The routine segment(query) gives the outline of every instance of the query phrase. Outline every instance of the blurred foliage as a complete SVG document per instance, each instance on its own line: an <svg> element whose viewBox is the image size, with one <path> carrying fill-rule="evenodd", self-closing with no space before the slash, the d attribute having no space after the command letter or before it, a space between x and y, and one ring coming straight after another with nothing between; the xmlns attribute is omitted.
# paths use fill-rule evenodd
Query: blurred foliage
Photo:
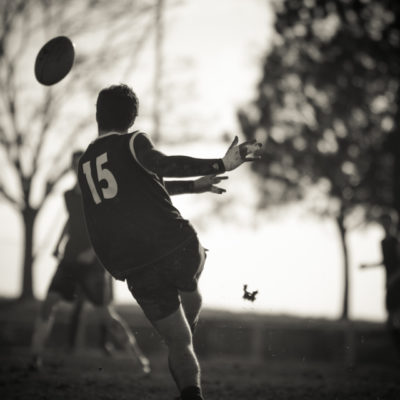
<svg viewBox="0 0 400 400"><path fill-rule="evenodd" d="M349 264L347 231L353 227L348 223L356 217L358 223L365 223L375 219L382 210L400 201L398 188L400 184L399 151L399 78L400 74L399 29L400 3L388 0L285 0L275 2L276 17L275 24L276 35L272 49L265 59L256 100L245 110L238 110L238 116L243 132L248 139L256 138L264 143L262 161L253 164L253 169L259 176L263 193L260 208L305 199L317 215L332 216L337 224L343 255L343 271L344 291L341 317L347 320L349 311Z"/></svg>
<svg viewBox="0 0 400 400"><path fill-rule="evenodd" d="M346 217L356 209L363 209L363 220L369 220L372 212L383 206L393 206L396 195L395 181L400 182L398 169L399 149L398 137L400 56L399 47L400 36L399 27L400 3L388 0L286 0L275 3L276 14L274 47L265 59L257 99L245 110L239 110L238 115L243 131L248 139L256 138L264 142L263 162L253 164L253 170L262 177L263 198L260 207L311 197L313 210L320 214Z"/></svg>

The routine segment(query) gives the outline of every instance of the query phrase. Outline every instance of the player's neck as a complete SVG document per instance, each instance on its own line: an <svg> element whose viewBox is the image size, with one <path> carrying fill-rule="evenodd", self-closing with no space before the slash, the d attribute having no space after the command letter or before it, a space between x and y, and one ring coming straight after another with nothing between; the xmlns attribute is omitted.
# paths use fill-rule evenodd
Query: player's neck
<svg viewBox="0 0 400 400"><path fill-rule="evenodd" d="M121 132L114 130L104 130L98 129L98 135L101 136L112 133L115 133L124 134L128 132L128 130Z"/></svg>

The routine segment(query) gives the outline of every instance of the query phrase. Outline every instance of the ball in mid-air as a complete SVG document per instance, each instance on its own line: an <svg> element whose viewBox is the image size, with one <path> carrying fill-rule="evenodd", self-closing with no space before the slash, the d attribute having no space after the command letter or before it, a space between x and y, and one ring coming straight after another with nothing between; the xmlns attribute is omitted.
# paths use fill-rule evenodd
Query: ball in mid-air
<svg viewBox="0 0 400 400"><path fill-rule="evenodd" d="M74 45L68 37L64 36L59 36L50 40L41 48L36 57L34 69L35 76L39 83L48 86L55 84L62 80L70 71L73 65L75 54Z"/></svg>

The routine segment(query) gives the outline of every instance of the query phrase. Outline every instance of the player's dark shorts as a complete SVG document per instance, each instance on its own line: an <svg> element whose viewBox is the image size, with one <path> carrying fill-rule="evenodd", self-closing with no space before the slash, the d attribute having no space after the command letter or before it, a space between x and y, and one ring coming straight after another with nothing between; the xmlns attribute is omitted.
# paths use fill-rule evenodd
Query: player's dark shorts
<svg viewBox="0 0 400 400"><path fill-rule="evenodd" d="M112 300L112 283L111 276L105 270L101 264L97 261L90 264L86 264L64 260L61 260L48 289L49 292L57 292L67 301L74 301L80 292L94 305L99 306L108 305Z"/></svg>
<svg viewBox="0 0 400 400"><path fill-rule="evenodd" d="M138 303L149 320L154 321L164 318L170 315L179 308L180 302L179 291L186 292L194 292L197 288L198 280L203 269L206 257L205 251L199 242L197 236L194 236L172 253L154 263L134 271L130 273L126 280L130 291Z"/></svg>

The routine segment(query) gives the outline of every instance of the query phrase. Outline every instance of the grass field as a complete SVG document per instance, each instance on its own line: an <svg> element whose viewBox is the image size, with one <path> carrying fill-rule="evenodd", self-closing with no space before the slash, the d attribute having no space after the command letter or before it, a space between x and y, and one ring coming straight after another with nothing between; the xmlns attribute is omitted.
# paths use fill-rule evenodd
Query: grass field
<svg viewBox="0 0 400 400"><path fill-rule="evenodd" d="M214 400L236 399L247 400L280 400L299 399L318 400L327 399L394 400L400 398L400 381L399 371L390 366L376 365L362 365L350 370L330 363L262 362L250 362L248 359L202 359L204 393L207 399ZM87 400L91 399L106 400L116 399L121 400L172 400L177 393L168 373L165 360L152 358L153 372L148 376L143 376L134 362L125 357L109 358L95 352L87 352L76 355L68 355L52 351L47 354L46 365L41 372L29 372L26 368L28 358L26 349L15 349L1 356L0 398L4 400L18 399L59 400Z"/></svg>
<svg viewBox="0 0 400 400"><path fill-rule="evenodd" d="M315 321L296 319L277 319L266 316L257 316L210 313L205 312L196 340L203 372L203 390L207 400L287 400L291 399L318 400L330 399L335 400L400 400L400 367L383 325L357 322L353 324L354 365L350 368L345 355L346 343L342 324L330 321ZM37 303L25 306L0 302L0 400L43 400L112 400L173 400L178 394L167 369L165 349L157 336L152 334L140 313L136 314L132 308L121 307L119 311L134 329L140 344L152 362L153 372L148 376L143 376L137 364L121 352L115 357L106 357L93 345L94 325L87 316L86 341L81 349L73 353L65 351L65 323L68 312L61 313L49 342L44 368L38 372L28 371L27 366L29 359L29 344L33 323L38 307Z"/></svg>

